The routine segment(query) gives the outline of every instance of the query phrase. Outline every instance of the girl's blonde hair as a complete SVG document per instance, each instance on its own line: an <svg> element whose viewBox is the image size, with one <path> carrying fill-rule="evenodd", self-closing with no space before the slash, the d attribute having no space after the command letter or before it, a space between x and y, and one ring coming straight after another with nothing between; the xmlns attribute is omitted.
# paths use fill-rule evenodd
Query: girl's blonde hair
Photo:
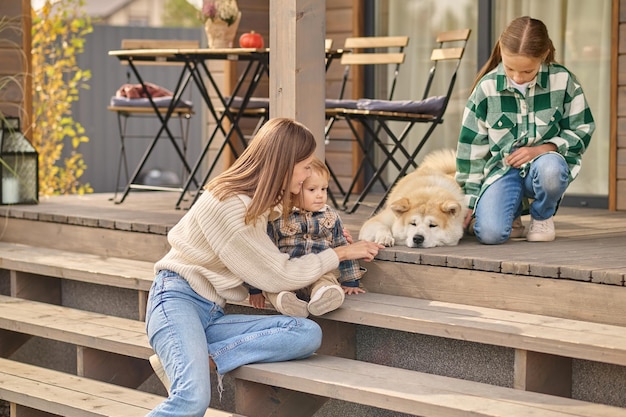
<svg viewBox="0 0 626 417"><path fill-rule="evenodd" d="M252 200L247 210L245 219L246 223L254 222L258 217L268 210L282 204L283 212L286 216L293 203L291 193L287 191L291 183L295 164L308 158L315 152L316 142L314 137L309 129L299 122L286 118L275 118L269 120L258 132L241 155L232 166L208 183L204 188L210 191L220 200L241 194L249 196Z"/></svg>
<svg viewBox="0 0 626 417"><path fill-rule="evenodd" d="M555 48L549 36L547 28L541 20L535 19L528 16L524 16L515 19L507 26L496 43L488 60L479 72L472 87L472 91L483 76L498 66L502 59L501 50L503 48L511 54L520 55L536 58L542 58L547 53L546 57L543 61L547 63L555 63Z"/></svg>

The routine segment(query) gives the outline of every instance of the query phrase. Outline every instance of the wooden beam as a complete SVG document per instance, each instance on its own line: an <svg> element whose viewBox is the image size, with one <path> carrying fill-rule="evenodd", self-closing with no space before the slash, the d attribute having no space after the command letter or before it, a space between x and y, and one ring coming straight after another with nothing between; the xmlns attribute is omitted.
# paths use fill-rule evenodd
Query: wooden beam
<svg viewBox="0 0 626 417"><path fill-rule="evenodd" d="M516 349L515 353L514 376L514 388L529 391L571 398L572 378L572 359L564 357L519 349Z"/></svg>
<svg viewBox="0 0 626 417"><path fill-rule="evenodd" d="M103 381L130 388L137 388L149 377L154 373L148 361L104 351L81 346L77 346L77 375L89 378Z"/></svg>
<svg viewBox="0 0 626 417"><path fill-rule="evenodd" d="M31 300L44 302L54 304L61 304L61 279L26 272L14 271L10 271L11 291L11 296Z"/></svg>
<svg viewBox="0 0 626 417"><path fill-rule="evenodd" d="M270 107L270 117L287 117L300 121L312 131L317 140L317 156L324 160L324 131L325 113L324 109L325 89L325 54L324 50L325 32L325 0L270 0L270 13L272 20L270 27Z"/></svg>
<svg viewBox="0 0 626 417"><path fill-rule="evenodd" d="M254 382L237 379L235 381L235 404L236 412L245 415L253 415L259 417L289 417L297 415L303 417L313 416L329 399L324 397L290 390L284 388L262 384Z"/></svg>

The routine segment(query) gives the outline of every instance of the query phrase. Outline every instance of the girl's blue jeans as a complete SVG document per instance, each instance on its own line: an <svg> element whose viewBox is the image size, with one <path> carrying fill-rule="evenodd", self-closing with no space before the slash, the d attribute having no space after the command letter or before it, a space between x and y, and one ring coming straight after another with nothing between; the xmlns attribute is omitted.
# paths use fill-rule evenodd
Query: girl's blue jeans
<svg viewBox="0 0 626 417"><path fill-rule="evenodd" d="M146 321L147 332L151 346L158 355L171 383L170 396L147 416L203 416L210 403L211 396L209 354L217 367L217 374L222 375L242 365L257 362L271 362L305 358L313 354L321 345L322 333L320 327L313 320L277 315L251 315L225 314L220 306L200 296L192 290L187 281L174 272L162 270L156 276L149 294Z"/></svg>
<svg viewBox="0 0 626 417"><path fill-rule="evenodd" d="M545 220L553 216L569 182L569 170L566 162L561 155L554 153L546 153L533 160L525 177L520 176L520 170L515 168L511 167L507 173L488 187L480 197L474 211L475 220L474 233L479 242L486 244L501 244L508 240L512 229L512 221L521 214L523 197L533 199L530 208L530 214L533 219L540 220Z"/></svg>

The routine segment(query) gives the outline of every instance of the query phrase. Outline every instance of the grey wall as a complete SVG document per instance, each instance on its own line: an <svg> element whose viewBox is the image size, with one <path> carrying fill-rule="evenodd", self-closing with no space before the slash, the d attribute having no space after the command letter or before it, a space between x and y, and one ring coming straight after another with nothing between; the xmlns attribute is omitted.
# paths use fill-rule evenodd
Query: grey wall
<svg viewBox="0 0 626 417"><path fill-rule="evenodd" d="M129 38L195 40L200 40L201 45L207 43L202 29L94 26L94 30L87 38L86 51L78 57L78 65L83 69L91 70L90 90L81 90L79 100L73 109L75 119L82 124L90 141L79 148L87 165L87 171L80 179L82 183L90 183L95 192L114 192L115 182L120 144L116 114L107 110L110 99L121 85L127 82L127 66L123 66L117 58L108 55L108 51L120 49L122 39ZM145 170L156 168L182 174L182 166L168 138L162 137L156 149L146 163ZM193 100L195 113L191 120L189 136L190 147L188 153L193 164L193 155L199 155L203 123L201 98L197 90L193 87L186 90L184 98ZM151 82L172 90L181 71L180 67L150 66L141 66L140 72L145 81ZM132 138L127 141L127 150L131 174L149 143L149 139ZM129 126L135 133L154 137L160 125L155 117L146 119L129 119ZM178 131L178 123L169 123L174 134ZM129 72L131 83L137 83L136 78Z"/></svg>

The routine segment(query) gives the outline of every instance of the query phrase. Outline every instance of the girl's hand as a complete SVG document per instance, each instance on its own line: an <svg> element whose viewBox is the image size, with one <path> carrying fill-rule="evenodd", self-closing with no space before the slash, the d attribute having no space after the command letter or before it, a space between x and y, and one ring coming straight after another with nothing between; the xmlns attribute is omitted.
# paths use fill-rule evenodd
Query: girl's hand
<svg viewBox="0 0 626 417"><path fill-rule="evenodd" d="M363 289L359 287L352 287L342 286L342 290L343 289L345 294L348 295L359 294L367 292Z"/></svg>
<svg viewBox="0 0 626 417"><path fill-rule="evenodd" d="M369 261L373 260L378 253L380 249L384 248L384 246L370 241L358 241L352 244L344 246L340 246L333 249L336 253L340 261L349 260L362 260Z"/></svg>
<svg viewBox="0 0 626 417"><path fill-rule="evenodd" d="M250 294L249 297L249 304L255 308L264 308L265 306L265 299L264 294L260 293L258 294Z"/></svg>
<svg viewBox="0 0 626 417"><path fill-rule="evenodd" d="M473 214L473 210L468 210L468 211L464 220L463 226L464 230L467 230L471 222Z"/></svg>
<svg viewBox="0 0 626 417"><path fill-rule="evenodd" d="M521 168L525 164L533 160L541 155L549 152L553 152L557 150L556 145L549 143L538 145L539 146L522 147L517 149L506 158L505 162L511 166L515 168Z"/></svg>

